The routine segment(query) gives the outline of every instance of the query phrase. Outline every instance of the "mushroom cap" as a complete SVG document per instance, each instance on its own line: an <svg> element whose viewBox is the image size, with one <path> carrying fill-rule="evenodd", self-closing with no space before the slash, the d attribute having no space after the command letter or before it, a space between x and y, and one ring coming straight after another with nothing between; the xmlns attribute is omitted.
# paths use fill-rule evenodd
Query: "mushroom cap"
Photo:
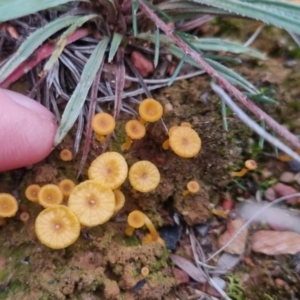
<svg viewBox="0 0 300 300"><path fill-rule="evenodd" d="M97 157L91 164L88 170L88 175L89 179L93 180L97 180L99 182L103 185L108 187L114 190L122 185L122 184L126 179L128 172L128 167L124 157L120 154L116 152L106 152Z"/></svg>
<svg viewBox="0 0 300 300"><path fill-rule="evenodd" d="M40 213L36 219L35 224L35 230L37 237L41 243L52 249L61 249L67 247L76 241L79 236L80 232L80 225L79 221L77 217L68 207L61 205L51 207L47 208Z"/></svg>
<svg viewBox="0 0 300 300"><path fill-rule="evenodd" d="M36 184L32 184L28 186L25 191L25 197L29 200L33 202L38 202L38 193L40 189L40 186Z"/></svg>
<svg viewBox="0 0 300 300"><path fill-rule="evenodd" d="M71 151L68 149L63 149L62 151L61 149L60 156L61 160L64 161L71 161L73 159L73 155Z"/></svg>
<svg viewBox="0 0 300 300"><path fill-rule="evenodd" d="M49 207L56 206L62 203L63 199L63 194L59 187L57 185L51 184L46 184L45 186L41 187L41 188L38 193L38 200L39 204L43 206L45 208Z"/></svg>
<svg viewBox="0 0 300 300"><path fill-rule="evenodd" d="M20 214L20 216L19 217L21 221L26 223L30 218L30 214L28 212L24 211Z"/></svg>
<svg viewBox="0 0 300 300"><path fill-rule="evenodd" d="M113 192L115 196L115 212L119 211L124 205L125 203L125 195L119 190L114 190Z"/></svg>
<svg viewBox="0 0 300 300"><path fill-rule="evenodd" d="M185 127L190 127L191 129L192 125L188 122L182 122L180 125L180 126Z"/></svg>
<svg viewBox="0 0 300 300"><path fill-rule="evenodd" d="M155 189L159 183L160 181L160 175L159 171L155 165L149 161L144 160L135 163L132 165L129 171L129 180L133 188L138 191L144 193L149 192Z"/></svg>
<svg viewBox="0 0 300 300"><path fill-rule="evenodd" d="M169 141L170 146L174 152L178 155L182 157L189 158L193 157L198 154L201 148L201 140L199 136L195 130L191 128L183 126L182 126L175 128L172 130L172 134L170 134Z"/></svg>
<svg viewBox="0 0 300 300"><path fill-rule="evenodd" d="M89 227L98 225L104 223L110 219L114 213L115 205L115 198L114 194L110 188L103 185L95 180L88 180L83 182L76 186L72 192L69 197L68 203L68 207L73 211L78 218L81 224Z"/></svg>
<svg viewBox="0 0 300 300"><path fill-rule="evenodd" d="M187 185L187 187L189 191L190 192L192 193L196 193L200 190L200 186L198 182L196 181L189 181Z"/></svg>
<svg viewBox="0 0 300 300"><path fill-rule="evenodd" d="M149 272L150 272L148 267L144 267L141 269L141 273L144 277L148 276Z"/></svg>
<svg viewBox="0 0 300 300"><path fill-rule="evenodd" d="M255 170L257 168L257 164L255 160L246 160L245 163L245 167L249 170Z"/></svg>
<svg viewBox="0 0 300 300"><path fill-rule="evenodd" d="M76 185L72 180L68 179L64 179L60 181L58 185L63 194L64 197L69 197L70 194L75 187Z"/></svg>
<svg viewBox="0 0 300 300"><path fill-rule="evenodd" d="M157 121L162 117L163 113L163 108L161 104L157 101L153 99L149 98L147 98L140 103L139 109L139 113L142 119L148 122L153 122Z"/></svg>
<svg viewBox="0 0 300 300"><path fill-rule="evenodd" d="M171 126L168 131L169 137L171 135L174 130L175 129L179 127L180 126L175 125L173 126Z"/></svg>
<svg viewBox="0 0 300 300"><path fill-rule="evenodd" d="M127 221L130 226L134 228L138 228L142 227L145 223L145 214L138 210L133 210L128 216Z"/></svg>
<svg viewBox="0 0 300 300"><path fill-rule="evenodd" d="M141 124L138 120L131 120L126 123L125 128L126 134L132 139L140 139L144 137L146 133L146 131L145 126Z"/></svg>
<svg viewBox="0 0 300 300"><path fill-rule="evenodd" d="M98 134L103 135L107 135L111 133L114 130L115 126L115 120L111 115L107 113L102 112L97 114L93 117L91 124L92 129Z"/></svg>
<svg viewBox="0 0 300 300"><path fill-rule="evenodd" d="M13 217L16 213L18 209L18 203L15 197L12 195L8 193L0 193L0 217Z"/></svg>

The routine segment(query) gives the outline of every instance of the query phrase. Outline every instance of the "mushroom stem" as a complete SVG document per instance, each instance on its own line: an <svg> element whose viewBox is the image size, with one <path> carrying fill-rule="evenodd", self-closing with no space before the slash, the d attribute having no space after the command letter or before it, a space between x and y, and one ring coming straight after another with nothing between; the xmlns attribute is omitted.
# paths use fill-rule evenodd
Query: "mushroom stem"
<svg viewBox="0 0 300 300"><path fill-rule="evenodd" d="M128 136L126 136L126 140L125 142L121 147L122 151L129 150L132 142L132 139Z"/></svg>
<svg viewBox="0 0 300 300"><path fill-rule="evenodd" d="M145 214L145 224L148 229L149 230L153 240L156 241L158 239L159 235L152 222Z"/></svg>
<svg viewBox="0 0 300 300"><path fill-rule="evenodd" d="M105 136L102 135L97 133L96 136L96 140L100 142L102 145L105 141Z"/></svg>
<svg viewBox="0 0 300 300"><path fill-rule="evenodd" d="M185 196L191 193L189 190L186 190L182 192L182 196Z"/></svg>
<svg viewBox="0 0 300 300"><path fill-rule="evenodd" d="M234 177L243 177L249 170L247 168L243 168L241 171L235 172L231 172L231 176Z"/></svg>
<svg viewBox="0 0 300 300"><path fill-rule="evenodd" d="M164 142L162 145L162 147L164 150L168 150L170 146L169 145L169 139L168 139L165 141Z"/></svg>
<svg viewBox="0 0 300 300"><path fill-rule="evenodd" d="M132 236L135 229L134 227L130 226L128 226L125 230L125 234L128 236Z"/></svg>

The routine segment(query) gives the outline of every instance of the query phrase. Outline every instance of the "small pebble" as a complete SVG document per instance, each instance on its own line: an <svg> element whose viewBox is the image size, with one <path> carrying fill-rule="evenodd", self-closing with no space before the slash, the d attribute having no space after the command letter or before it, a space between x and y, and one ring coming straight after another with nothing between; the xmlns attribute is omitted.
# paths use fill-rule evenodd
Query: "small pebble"
<svg viewBox="0 0 300 300"><path fill-rule="evenodd" d="M288 161L289 168L290 166L291 171L298 172L300 172L300 162L296 161L297 160L293 160L289 162Z"/></svg>
<svg viewBox="0 0 300 300"><path fill-rule="evenodd" d="M282 182L287 183L291 183L294 179L294 175L295 177L294 173L290 172L283 172L280 176L279 180Z"/></svg>

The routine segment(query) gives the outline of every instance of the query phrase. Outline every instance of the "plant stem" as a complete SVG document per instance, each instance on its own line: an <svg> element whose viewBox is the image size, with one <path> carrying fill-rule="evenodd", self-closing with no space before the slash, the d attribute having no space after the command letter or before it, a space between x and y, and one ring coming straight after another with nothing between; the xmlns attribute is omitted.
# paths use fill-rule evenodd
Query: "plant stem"
<svg viewBox="0 0 300 300"><path fill-rule="evenodd" d="M281 136L292 144L295 148L300 148L300 142L298 138L277 122L271 117L258 107L252 102L235 87L222 77L202 58L200 54L195 51L188 45L177 36L174 34L172 29L166 24L141 0L139 0L140 8L155 24L158 27L168 36L188 55L204 69L211 77L215 77L219 85L223 87L233 96L237 99L260 120L264 120L267 125Z"/></svg>

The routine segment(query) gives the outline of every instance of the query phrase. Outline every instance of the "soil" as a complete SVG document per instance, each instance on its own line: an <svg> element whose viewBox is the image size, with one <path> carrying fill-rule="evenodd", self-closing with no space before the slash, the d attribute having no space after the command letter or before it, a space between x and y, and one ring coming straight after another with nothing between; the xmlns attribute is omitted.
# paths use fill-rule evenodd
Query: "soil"
<svg viewBox="0 0 300 300"><path fill-rule="evenodd" d="M208 76L202 76L193 79L176 82L170 87L159 91L154 97L164 104L171 103L173 109L164 115L163 120L168 128L188 121L201 137L202 147L200 154L191 159L180 158L170 150L163 150L161 145L168 138L162 122L147 125L146 137L133 143L129 151L123 154L119 148L125 140L124 125L129 116L122 113L116 129L116 138L110 141L108 150L118 151L124 155L129 166L139 160L149 160L157 166L161 175L160 185L151 194L132 193L130 184L126 182L121 188L126 198L126 205L113 219L103 225L83 230L80 237L73 245L63 250L52 250L39 243L34 233L34 221L42 207L25 199L24 190L30 184L58 183L63 177L79 182L87 179L87 167L99 153L99 144L91 150L86 165L80 178L76 179L81 152L70 163L59 160L59 151L64 148L72 149L75 132L75 128L57 149L43 161L29 168L0 174L0 191L14 193L20 202L20 211L30 212L30 220L25 224L20 221L18 216L9 220L0 230L0 299L106 299L117 300L186 299L191 293L188 286L179 285L173 274L169 255L172 251L157 243L142 246L141 239L147 231L143 228L130 237L125 235L127 215L136 208L147 214L157 228L175 225L174 212L179 214L183 228L210 223L212 229L202 245L208 254L217 250L216 238L227 222L212 215L211 208L220 204L222 193L226 191L241 192L239 186L230 176L230 170L239 168L247 157L259 158L261 170L265 165L279 175L277 162L263 156L258 148L258 138L228 111L229 132L224 131L220 100L211 93ZM281 31L267 28L253 45L271 55L272 59L261 62L249 59L235 69L259 87L263 85L275 90L280 105L272 106L264 104L259 104L295 133L300 135L299 116L300 106L296 99L300 96L299 77L299 61L292 67L285 66L285 62L299 54L296 50L290 51L276 39L283 36ZM293 299L299 299L299 276L291 270L291 258L282 257L270 258L260 255L253 256L249 251L253 264L242 263L235 272L238 285L243 286L242 297L232 299ZM222 22L201 29L208 37L212 31L218 31L225 37L232 37L228 32L237 32L234 38L243 40L253 32L256 22L251 22L252 30L241 32L239 19L226 23ZM193 256L188 236L183 233L175 252L193 262ZM187 183L191 179L198 181L202 187L200 193L181 196ZM250 175L244 183L248 188L247 193L251 196L251 186L257 175ZM141 276L141 268L146 266L151 271L147 277ZM201 289L201 285L192 282L192 288Z"/></svg>

